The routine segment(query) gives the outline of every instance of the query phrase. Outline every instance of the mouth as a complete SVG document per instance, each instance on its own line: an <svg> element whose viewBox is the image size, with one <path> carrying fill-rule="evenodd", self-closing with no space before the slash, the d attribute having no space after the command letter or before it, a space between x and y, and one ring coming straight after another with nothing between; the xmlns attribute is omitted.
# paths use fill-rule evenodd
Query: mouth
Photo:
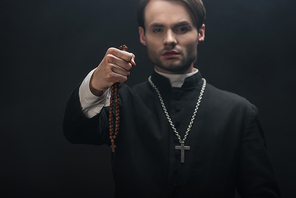
<svg viewBox="0 0 296 198"><path fill-rule="evenodd" d="M164 51L162 55L164 58L169 59L176 58L180 56L180 52L179 54L178 52L174 50L170 50L168 51Z"/></svg>

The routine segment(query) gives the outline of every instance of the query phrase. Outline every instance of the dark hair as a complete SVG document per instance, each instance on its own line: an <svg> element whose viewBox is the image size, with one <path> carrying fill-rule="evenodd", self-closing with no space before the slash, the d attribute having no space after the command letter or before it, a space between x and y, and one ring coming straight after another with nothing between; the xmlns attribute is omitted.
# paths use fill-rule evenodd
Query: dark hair
<svg viewBox="0 0 296 198"><path fill-rule="evenodd" d="M203 3L202 0L165 0L168 1L175 1L183 3L187 8L190 12L193 22L196 28L198 29L201 27L205 20L206 15L206 11ZM150 0L140 0L138 4L137 10L136 14L137 16L138 25L144 29L145 31L145 16L144 18L145 9Z"/></svg>

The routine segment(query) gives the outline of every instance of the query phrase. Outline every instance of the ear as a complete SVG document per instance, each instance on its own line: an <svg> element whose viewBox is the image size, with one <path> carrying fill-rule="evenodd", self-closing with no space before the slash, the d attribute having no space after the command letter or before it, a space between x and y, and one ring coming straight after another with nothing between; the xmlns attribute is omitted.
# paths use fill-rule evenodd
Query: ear
<svg viewBox="0 0 296 198"><path fill-rule="evenodd" d="M204 23L198 31L199 35L198 41L200 42L203 42L205 39L205 25Z"/></svg>
<svg viewBox="0 0 296 198"><path fill-rule="evenodd" d="M140 41L145 47L146 45L145 30L141 27L139 27L139 31Z"/></svg>

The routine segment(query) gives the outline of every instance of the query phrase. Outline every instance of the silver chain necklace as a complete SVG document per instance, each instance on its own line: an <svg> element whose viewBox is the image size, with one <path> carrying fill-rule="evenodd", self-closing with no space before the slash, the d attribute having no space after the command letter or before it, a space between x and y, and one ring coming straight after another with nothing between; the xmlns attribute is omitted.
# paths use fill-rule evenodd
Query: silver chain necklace
<svg viewBox="0 0 296 198"><path fill-rule="evenodd" d="M206 80L203 78L202 77L203 83L202 88L200 92L199 98L198 98L196 106L193 114L187 129L183 139L181 139L181 137L177 130L176 129L171 119L165 106L164 102L160 93L158 89L151 79L151 76L149 76L148 80L151 85L155 90L157 94L164 112L171 127L172 127L173 131L177 137L181 146L175 146L175 149L181 150L181 163L185 163L184 150L190 150L190 146L184 146L184 143L192 127L194 121L203 96L206 86Z"/></svg>

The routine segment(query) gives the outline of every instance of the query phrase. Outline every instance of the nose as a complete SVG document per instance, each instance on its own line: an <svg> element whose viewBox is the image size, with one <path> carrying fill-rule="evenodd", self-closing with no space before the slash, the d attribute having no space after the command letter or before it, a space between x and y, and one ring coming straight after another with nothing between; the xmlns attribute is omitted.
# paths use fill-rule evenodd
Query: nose
<svg viewBox="0 0 296 198"><path fill-rule="evenodd" d="M174 47L177 43L177 42L174 32L172 30L168 30L165 35L163 42L164 46L167 47Z"/></svg>

